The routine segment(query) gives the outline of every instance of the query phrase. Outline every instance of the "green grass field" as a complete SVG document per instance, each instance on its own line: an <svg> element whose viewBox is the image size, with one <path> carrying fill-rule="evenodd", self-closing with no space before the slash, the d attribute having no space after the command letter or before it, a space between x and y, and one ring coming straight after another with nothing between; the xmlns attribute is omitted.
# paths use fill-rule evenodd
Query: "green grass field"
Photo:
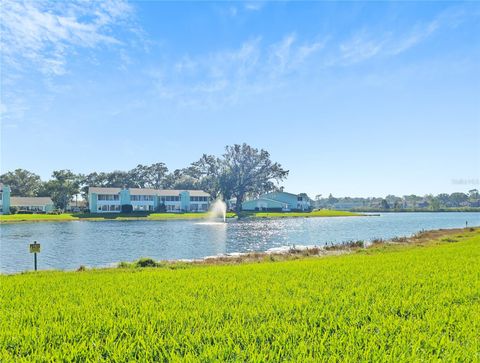
<svg viewBox="0 0 480 363"><path fill-rule="evenodd" d="M25 222L58 221L71 221L88 220L92 221L113 220L148 220L199 219L208 218L208 213L152 213L150 214L144 213L124 214L118 213L90 214L84 213L78 213L74 214L70 213L58 214L60 215L48 214L24 214L0 215L0 222L6 223L11 222ZM230 218L235 216L233 213L228 213L226 216Z"/></svg>
<svg viewBox="0 0 480 363"><path fill-rule="evenodd" d="M48 214L22 214L0 215L0 223L36 222L47 222L88 220L92 221L113 220L173 220L204 219L209 217L208 213L137 213L131 214L109 213L100 214L74 213L65 213L60 215ZM321 210L308 213L286 212L278 213L264 212L246 213L245 215L251 217L271 218L284 217L324 217L347 216L358 216L359 214L349 212L328 210ZM234 213L227 213L227 218L232 218L237 215Z"/></svg>
<svg viewBox="0 0 480 363"><path fill-rule="evenodd" d="M328 210L318 210L310 212L257 212L245 214L252 217L269 218L275 218L296 217L326 217L349 216L358 216L362 215L362 214L345 211L332 210Z"/></svg>
<svg viewBox="0 0 480 363"><path fill-rule="evenodd" d="M460 231L441 236L437 240L405 245L380 245L348 255L251 264L140 269L117 269L76 272L39 272L0 277L0 362L64 361L149 361L224 361L361 362L415 362L425 361L476 362L480 357L480 229L472 232Z"/></svg>

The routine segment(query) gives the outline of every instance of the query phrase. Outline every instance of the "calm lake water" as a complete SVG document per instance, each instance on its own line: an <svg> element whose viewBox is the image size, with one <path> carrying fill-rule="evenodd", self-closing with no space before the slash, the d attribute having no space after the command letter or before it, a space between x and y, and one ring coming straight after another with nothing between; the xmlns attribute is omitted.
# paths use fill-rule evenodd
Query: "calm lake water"
<svg viewBox="0 0 480 363"><path fill-rule="evenodd" d="M90 267L108 266L120 261L130 261L147 256L156 259L189 259L234 252L261 251L276 247L296 245L323 245L327 243L339 243L350 240L371 240L375 238L390 238L396 236L408 236L423 229L431 229L465 227L465 221L470 226L480 226L480 213L455 213L386 213L379 216L320 218L300 218L233 220L223 223L204 223L197 221L113 221L91 222L85 221L49 223L8 224L0 226L0 273L11 273L32 269L33 257L28 251L28 244L35 240L41 243L42 250L39 256L39 269L75 269L82 265Z"/></svg>

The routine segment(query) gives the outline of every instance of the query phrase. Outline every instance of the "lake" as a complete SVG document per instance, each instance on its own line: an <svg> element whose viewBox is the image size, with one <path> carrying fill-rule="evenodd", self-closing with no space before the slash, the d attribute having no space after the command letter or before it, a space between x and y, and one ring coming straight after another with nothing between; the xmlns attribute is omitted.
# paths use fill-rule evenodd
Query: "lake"
<svg viewBox="0 0 480 363"><path fill-rule="evenodd" d="M190 259L235 252L262 251L277 247L296 245L320 245L355 240L369 241L375 238L389 238L397 236L408 236L422 230L465 227L465 221L470 226L480 226L480 213L450 212L452 213L386 213L379 216L318 218L293 218L230 220L226 223L209 223L198 221L113 221L91 222L87 221L5 224L0 226L0 273L11 273L33 269L33 257L28 250L28 245L35 240L41 243L42 250L38 257L39 269L57 269L68 270L75 269L82 265L89 267L111 266L120 261L131 261L143 257L151 257L155 259Z"/></svg>

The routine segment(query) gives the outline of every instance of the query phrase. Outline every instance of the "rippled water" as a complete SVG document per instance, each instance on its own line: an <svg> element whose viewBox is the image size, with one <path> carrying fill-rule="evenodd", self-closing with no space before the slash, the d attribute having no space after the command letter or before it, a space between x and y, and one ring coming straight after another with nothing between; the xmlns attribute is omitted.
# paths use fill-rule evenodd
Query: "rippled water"
<svg viewBox="0 0 480 363"><path fill-rule="evenodd" d="M423 229L430 229L464 227L467 220L470 226L480 226L480 213L455 213L389 213L378 216L358 217L260 219L242 220L231 220L226 223L213 223L190 221L115 221L93 222L85 221L50 223L8 224L0 225L0 272L7 273L32 269L33 257L28 251L28 244L35 240L42 244L42 250L39 256L39 269L75 269L82 265L93 267L110 265L120 261L130 261L146 256L158 259L188 259L233 252L262 251L275 247L294 245L322 245L326 243L338 243L349 240L370 240L374 238L390 238L396 236L410 235Z"/></svg>

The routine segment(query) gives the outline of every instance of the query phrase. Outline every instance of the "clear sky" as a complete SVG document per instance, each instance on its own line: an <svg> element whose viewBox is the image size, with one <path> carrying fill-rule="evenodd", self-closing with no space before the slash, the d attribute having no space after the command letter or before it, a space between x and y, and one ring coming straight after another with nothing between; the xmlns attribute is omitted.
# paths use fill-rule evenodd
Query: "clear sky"
<svg viewBox="0 0 480 363"><path fill-rule="evenodd" d="M273 159L291 171L285 186L287 191L340 196L374 196L455 192L480 187L480 4L453 2L352 3L316 2L119 2L2 2L1 9L2 54L1 65L1 173L20 167L33 171L48 179L53 170L69 168L76 172L127 170L141 164L164 161L171 170L187 166L205 153L221 155L225 145L244 142L269 151Z"/></svg>

